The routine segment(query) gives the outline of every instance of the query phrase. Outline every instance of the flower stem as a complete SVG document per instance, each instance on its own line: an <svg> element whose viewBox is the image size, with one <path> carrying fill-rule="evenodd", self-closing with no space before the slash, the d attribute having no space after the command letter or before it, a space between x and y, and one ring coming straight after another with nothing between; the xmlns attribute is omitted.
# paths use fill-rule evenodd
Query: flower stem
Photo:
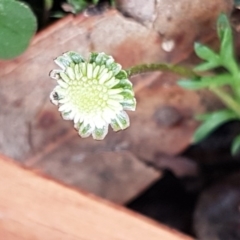
<svg viewBox="0 0 240 240"><path fill-rule="evenodd" d="M159 71L170 72L186 77L190 79L194 78L199 77L199 75L189 68L177 65L166 64L162 63L156 63L151 64L147 64L137 65L126 70L128 74L129 77L139 74L144 73L155 71ZM211 87L210 89L214 94L218 96L223 103L229 108L235 112L239 117L240 119L240 104L236 101L227 93L225 91L218 87Z"/></svg>
<svg viewBox="0 0 240 240"><path fill-rule="evenodd" d="M235 112L239 117L240 119L240 106L238 102L234 100L231 96L221 89L216 87L212 88L209 89L216 95L220 98L220 99L227 107Z"/></svg>
<svg viewBox="0 0 240 240"><path fill-rule="evenodd" d="M126 70L128 74L129 77L139 74L144 73L155 71L165 71L174 73L184 77L193 78L198 76L194 71L187 67L180 66L162 63L153 63L151 64L147 64L137 65L130 68Z"/></svg>

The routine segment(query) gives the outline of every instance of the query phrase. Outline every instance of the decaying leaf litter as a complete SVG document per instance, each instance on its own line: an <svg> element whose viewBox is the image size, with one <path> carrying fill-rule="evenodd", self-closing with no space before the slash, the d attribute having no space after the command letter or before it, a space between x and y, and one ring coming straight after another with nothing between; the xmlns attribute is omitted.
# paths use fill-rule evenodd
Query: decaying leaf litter
<svg viewBox="0 0 240 240"><path fill-rule="evenodd" d="M116 1L119 10L108 10L98 15L81 14L75 17L69 16L61 20L38 34L27 51L22 56L10 61L1 62L0 97L2 104L0 111L0 120L2 128L0 132L0 149L2 153L11 157L30 167L45 173L52 177L69 184L86 190L118 203L126 203L138 195L151 184L162 177L162 170L167 168L177 174L176 168L165 162L158 168L154 167L155 161L159 162L157 156L161 155L171 159L186 149L191 143L192 135L198 124L194 119L194 115L203 112L207 109L222 106L213 97L215 105L205 99L206 94L184 90L175 84L179 77L172 74L155 73L143 75L132 79L136 93L138 104L136 112L130 114L131 122L131 128L121 133L115 133L111 132L103 142L97 142L90 139L80 139L69 122L62 121L57 111L49 102L48 96L55 83L48 78L49 71L55 67L52 59L69 50L75 50L86 56L91 51L103 51L111 55L126 68L135 64L159 61L174 63L185 62L191 65L191 59L195 60L191 55L194 41L207 42L216 47L216 34L214 30L216 19L220 12L231 13L233 6L233 1L192 1L180 0L177 5L175 1L140 1ZM177 161L184 172L188 163L196 164L185 158L185 162Z"/></svg>

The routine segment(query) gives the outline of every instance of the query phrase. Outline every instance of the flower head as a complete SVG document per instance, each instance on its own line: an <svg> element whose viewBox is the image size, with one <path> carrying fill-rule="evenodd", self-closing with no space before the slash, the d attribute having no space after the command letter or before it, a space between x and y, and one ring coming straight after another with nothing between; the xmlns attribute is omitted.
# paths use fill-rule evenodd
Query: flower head
<svg viewBox="0 0 240 240"><path fill-rule="evenodd" d="M121 65L115 62L113 58L103 53L91 53L88 60L82 59L84 58L77 53L73 52L68 52L57 58L54 62L62 68L59 70L55 70L51 71L50 75L52 78L57 80L58 86L56 86L50 95L50 98L53 104L58 105L63 118L67 120L73 120L75 128L77 129L81 137L89 137L92 133L93 139L102 140L108 132L108 125L110 124L114 131L122 130L126 128L130 125L128 114L123 110L130 110L134 111L136 107L136 101L134 97L134 93L132 88L132 84L128 79L127 73L123 70L121 70Z"/></svg>

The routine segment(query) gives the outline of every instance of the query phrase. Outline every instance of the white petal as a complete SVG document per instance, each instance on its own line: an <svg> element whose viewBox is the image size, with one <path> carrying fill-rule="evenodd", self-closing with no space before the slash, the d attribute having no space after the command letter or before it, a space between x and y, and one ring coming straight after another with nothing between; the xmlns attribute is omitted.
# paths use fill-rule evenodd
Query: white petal
<svg viewBox="0 0 240 240"><path fill-rule="evenodd" d="M76 110L72 109L72 110L69 115L69 117L72 121L73 120L75 115L77 112Z"/></svg>
<svg viewBox="0 0 240 240"><path fill-rule="evenodd" d="M124 111L123 111L119 113L115 119L120 127L121 127L122 130L127 129L125 128L129 127L130 123L129 117L127 113Z"/></svg>
<svg viewBox="0 0 240 240"><path fill-rule="evenodd" d="M56 99L55 96L57 94L55 90L53 90L50 94L50 99L51 101L54 105L58 105L59 104L59 100Z"/></svg>
<svg viewBox="0 0 240 240"><path fill-rule="evenodd" d="M97 78L98 72L99 74L100 66L98 65L94 68L93 73L93 78Z"/></svg>
<svg viewBox="0 0 240 240"><path fill-rule="evenodd" d="M86 137L90 136L93 130L93 128L89 125L85 125L82 123L79 128L78 132L79 134L82 138L86 138Z"/></svg>
<svg viewBox="0 0 240 240"><path fill-rule="evenodd" d="M66 120L72 120L71 116L71 112L66 113L68 112L62 112L62 114L61 114L63 119Z"/></svg>
<svg viewBox="0 0 240 240"><path fill-rule="evenodd" d="M80 122L79 121L81 117L80 113L76 113L74 117L74 123Z"/></svg>
<svg viewBox="0 0 240 240"><path fill-rule="evenodd" d="M122 105L124 110L126 110L135 111L136 107L136 99L134 98L130 99L124 100L123 101L119 100L121 101L121 105Z"/></svg>
<svg viewBox="0 0 240 240"><path fill-rule="evenodd" d="M109 58L106 62L107 67L108 66L112 64L113 62L114 64L114 60L110 55Z"/></svg>
<svg viewBox="0 0 240 240"><path fill-rule="evenodd" d="M60 106L58 110L62 112L62 111L67 112L71 111L72 110L70 104L64 104Z"/></svg>
<svg viewBox="0 0 240 240"><path fill-rule="evenodd" d="M87 69L86 63L80 63L79 66L80 64L80 69L83 75L86 76L87 71L86 67Z"/></svg>
<svg viewBox="0 0 240 240"><path fill-rule="evenodd" d="M123 108L121 104L117 101L112 99L108 99L107 102L107 103L109 106L110 107L114 110L122 110Z"/></svg>
<svg viewBox="0 0 240 240"><path fill-rule="evenodd" d="M65 98L61 99L58 101L60 104L64 104L69 102L70 100L68 98Z"/></svg>
<svg viewBox="0 0 240 240"><path fill-rule="evenodd" d="M62 80L58 80L57 83L62 87L66 89L66 87L67 89L69 85L65 82Z"/></svg>
<svg viewBox="0 0 240 240"><path fill-rule="evenodd" d="M123 96L119 94L117 94L109 96L110 99L120 101L124 99L124 97Z"/></svg>
<svg viewBox="0 0 240 240"><path fill-rule="evenodd" d="M112 119L112 120L110 124L113 130L116 131L122 130L117 121L115 120L117 119Z"/></svg>
<svg viewBox="0 0 240 240"><path fill-rule="evenodd" d="M115 118L116 115L114 111L110 108L105 108L103 113L102 114L102 118L108 123L112 122L111 121L111 119Z"/></svg>
<svg viewBox="0 0 240 240"><path fill-rule="evenodd" d="M108 124L107 124L101 128L95 128L92 133L93 138L96 140L102 140L104 139L108 132Z"/></svg>
<svg viewBox="0 0 240 240"><path fill-rule="evenodd" d="M102 60L104 55L106 54L102 52L103 53L98 53L98 54L95 60L96 63L101 63Z"/></svg>
<svg viewBox="0 0 240 240"><path fill-rule="evenodd" d="M105 124L106 126L106 123L103 118L99 116L95 116L93 119L93 121L95 125L97 128L102 128Z"/></svg>
<svg viewBox="0 0 240 240"><path fill-rule="evenodd" d="M79 64L76 64L74 70L76 79L79 80L81 79L82 75L80 69Z"/></svg>
<svg viewBox="0 0 240 240"><path fill-rule="evenodd" d="M60 79L59 74L64 71L60 70L52 70L50 73L50 77L53 79L59 80Z"/></svg>
<svg viewBox="0 0 240 240"><path fill-rule="evenodd" d="M100 85L101 84L105 82L105 79L109 78L108 77L108 69L105 68L100 74L98 77Z"/></svg>
<svg viewBox="0 0 240 240"><path fill-rule="evenodd" d="M111 88L118 84L118 83L121 81L115 78L113 76L109 81L105 82L105 86L108 86L106 87Z"/></svg>
<svg viewBox="0 0 240 240"><path fill-rule="evenodd" d="M93 75L93 65L89 63L88 65L87 63L87 77L90 79L92 79Z"/></svg>
<svg viewBox="0 0 240 240"><path fill-rule="evenodd" d="M67 75L73 80L75 80L76 76L75 78L75 74L74 71L72 67L68 67L66 70Z"/></svg>
<svg viewBox="0 0 240 240"><path fill-rule="evenodd" d="M89 124L91 127L91 128L95 128L95 124L92 119L93 118L91 118L84 116L83 124L86 126Z"/></svg>
<svg viewBox="0 0 240 240"><path fill-rule="evenodd" d="M83 122L84 118L84 114L80 114L80 118L79 121L80 123Z"/></svg>
<svg viewBox="0 0 240 240"><path fill-rule="evenodd" d="M67 76L64 72L61 72L60 75L61 79L65 81L67 83L69 83L71 81L69 77L68 78L68 74Z"/></svg>
<svg viewBox="0 0 240 240"><path fill-rule="evenodd" d="M107 68L103 65L100 66L99 75Z"/></svg>
<svg viewBox="0 0 240 240"><path fill-rule="evenodd" d="M101 75L101 77L99 77L99 84L103 84L105 82L110 78L109 73L104 74L106 75Z"/></svg>
<svg viewBox="0 0 240 240"><path fill-rule="evenodd" d="M69 55L70 52L67 52L63 54L63 55L65 59L68 63L69 64L73 61L71 57Z"/></svg>
<svg viewBox="0 0 240 240"><path fill-rule="evenodd" d="M65 66L61 61L60 62L58 58L54 60L55 63L64 70L65 70L66 67Z"/></svg>
<svg viewBox="0 0 240 240"><path fill-rule="evenodd" d="M111 71L115 74L113 75L116 75L121 71L122 67L121 65L117 63L117 64L115 68L116 69L114 69Z"/></svg>
<svg viewBox="0 0 240 240"><path fill-rule="evenodd" d="M108 92L109 95L114 95L122 92L124 90L120 88L117 89L109 89Z"/></svg>
<svg viewBox="0 0 240 240"><path fill-rule="evenodd" d="M62 87L58 85L54 88L53 92L54 91L62 98L66 96L67 94L67 93L66 89L62 88Z"/></svg>

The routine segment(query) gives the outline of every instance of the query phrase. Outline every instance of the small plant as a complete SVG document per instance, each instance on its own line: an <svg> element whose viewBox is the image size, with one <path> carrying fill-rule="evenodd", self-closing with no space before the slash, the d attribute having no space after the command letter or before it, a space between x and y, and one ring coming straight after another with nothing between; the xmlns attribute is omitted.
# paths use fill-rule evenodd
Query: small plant
<svg viewBox="0 0 240 240"><path fill-rule="evenodd" d="M37 26L36 18L30 9L26 4L13 0L0 0L0 59L8 59L13 58L19 55L25 51L28 46L30 41L32 37L35 33Z"/></svg>
<svg viewBox="0 0 240 240"><path fill-rule="evenodd" d="M56 59L56 63L60 65L63 70L54 70L51 74L52 77L58 80L59 85L55 88L50 97L53 103L58 105L64 119L70 119L75 122L75 126L82 137L86 137L92 134L95 139L101 140L106 136L108 124L111 124L114 130L124 129L129 126L129 121L126 113L122 110L135 110L136 105L131 82L127 79L134 75L154 71L167 71L175 73L186 78L179 81L178 84L185 88L194 90L206 88L211 91L225 104L226 108L221 110L196 116L196 118L203 122L194 134L194 143L201 141L222 124L232 120L240 120L240 70L235 58L233 45L232 32L230 24L226 15L222 14L218 17L217 25L217 29L220 42L220 48L218 53L208 47L196 42L194 48L196 53L204 62L192 69L177 65L172 65L164 63L158 63L138 65L125 70L121 70L120 65L115 63L113 59L105 54L92 53L88 61L86 61L78 54L71 52L67 53ZM234 139L232 146L232 154L237 153L240 148L240 135ZM111 101L106 100L104 107L100 107L105 96ZM90 90L95 83L98 90ZM222 71L214 71L220 69Z"/></svg>
<svg viewBox="0 0 240 240"><path fill-rule="evenodd" d="M226 15L222 14L218 17L217 25L217 29L220 42L220 47L219 52L215 52L206 46L199 43L195 43L195 51L199 58L203 59L205 61L193 69L199 75L189 80L183 80L179 81L179 85L188 89L201 89L206 88L210 90L225 104L226 108L218 111L197 116L196 118L203 122L194 134L194 142L196 143L202 140L218 127L224 123L234 120L240 120L240 70L234 54L234 50L233 43L231 26ZM240 148L240 135L238 135L233 142L231 150L232 154L236 154ZM220 67L222 71L216 72L212 71L219 69ZM209 73L210 69L212 73Z"/></svg>

